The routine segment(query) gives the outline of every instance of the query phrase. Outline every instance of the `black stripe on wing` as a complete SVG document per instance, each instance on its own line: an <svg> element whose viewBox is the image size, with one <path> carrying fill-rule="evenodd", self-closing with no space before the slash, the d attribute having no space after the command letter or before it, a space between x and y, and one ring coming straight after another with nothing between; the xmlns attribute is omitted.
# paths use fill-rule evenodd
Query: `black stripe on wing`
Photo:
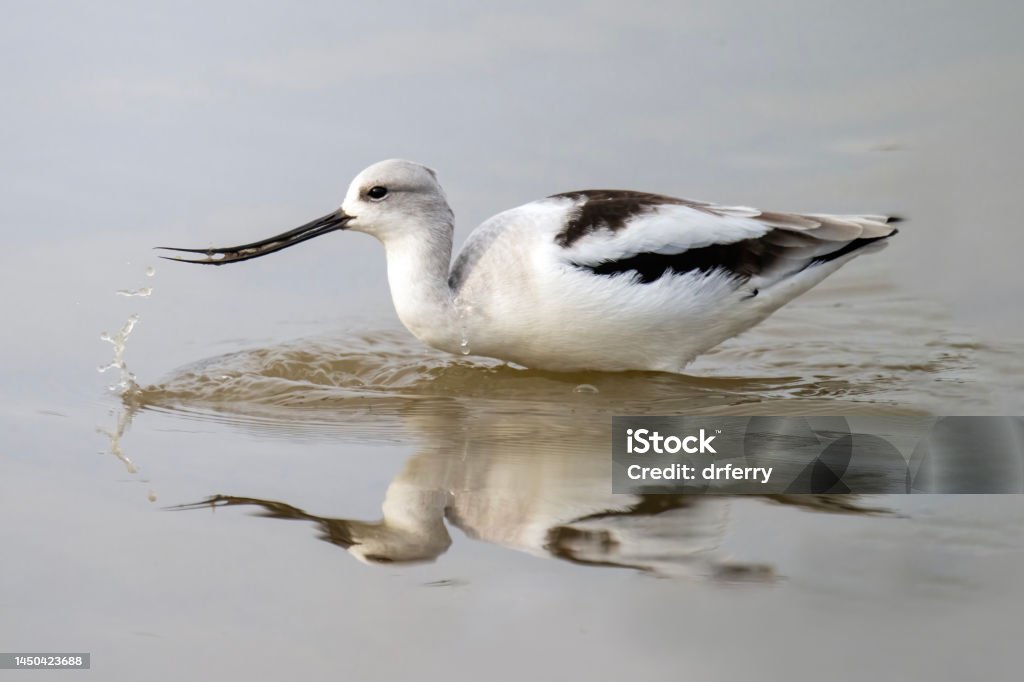
<svg viewBox="0 0 1024 682"><path fill-rule="evenodd" d="M681 205L712 213L708 204L657 194L626 190L582 190L553 195L548 198L565 198L579 202L570 214L563 229L556 235L555 240L560 246L568 248L580 239L598 230L605 229L615 232L625 227L632 218L650 213L663 205Z"/></svg>
<svg viewBox="0 0 1024 682"><path fill-rule="evenodd" d="M687 250L677 254L641 253L627 258L590 265L574 263L576 267L588 270L598 275L613 276L631 274L637 283L645 284L653 282L666 275L677 275L698 272L706 276L716 272L725 272L741 282L774 271L792 275L813 265L831 261L892 235L868 238L858 238L846 243L836 242L837 250L815 255L826 242L789 231L773 230L763 236L727 244L719 244Z"/></svg>

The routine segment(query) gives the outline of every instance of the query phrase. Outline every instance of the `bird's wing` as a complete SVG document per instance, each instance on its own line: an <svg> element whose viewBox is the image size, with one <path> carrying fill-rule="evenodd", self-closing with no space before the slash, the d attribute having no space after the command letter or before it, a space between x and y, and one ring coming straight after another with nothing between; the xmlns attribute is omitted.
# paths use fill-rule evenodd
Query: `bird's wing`
<svg viewBox="0 0 1024 682"><path fill-rule="evenodd" d="M563 226L554 239L566 261L604 276L632 272L642 283L655 280L666 274L726 272L744 280L760 277L772 279L802 270L813 263L833 260L894 233L893 218L877 215L837 215L780 213L739 206L724 206L647 193L617 190L589 190L555 195L549 199L569 202Z"/></svg>

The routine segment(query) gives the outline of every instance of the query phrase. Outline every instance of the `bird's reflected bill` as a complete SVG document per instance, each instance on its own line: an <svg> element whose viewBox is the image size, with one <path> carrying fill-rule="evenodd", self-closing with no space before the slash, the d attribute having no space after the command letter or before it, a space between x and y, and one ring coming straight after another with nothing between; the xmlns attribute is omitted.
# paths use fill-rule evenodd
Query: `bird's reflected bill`
<svg viewBox="0 0 1024 682"><path fill-rule="evenodd" d="M196 249L169 247L156 247L160 249L189 253L202 254L205 258L187 258L164 256L162 258L181 262L220 265L243 261L267 255L330 232L343 229L353 216L348 215L340 209L283 233L260 241L231 247Z"/></svg>

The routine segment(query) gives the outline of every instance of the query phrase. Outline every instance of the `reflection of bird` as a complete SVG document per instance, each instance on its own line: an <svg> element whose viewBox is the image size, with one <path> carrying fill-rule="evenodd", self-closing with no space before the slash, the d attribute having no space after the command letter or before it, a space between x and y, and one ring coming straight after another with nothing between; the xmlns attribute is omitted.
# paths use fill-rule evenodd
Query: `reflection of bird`
<svg viewBox="0 0 1024 682"><path fill-rule="evenodd" d="M445 491L421 489L399 477L389 488L380 521L366 521L316 516L289 504L271 500L217 494L205 501L171 508L180 510L235 506L254 506L262 508L261 517L312 521L320 527L322 539L343 548L359 560L369 564L420 563L433 561L448 549L452 541L445 524L445 519L472 537L532 553L586 565L632 568L664 575L715 575L722 567L752 569L763 576L765 568L760 565L746 566L718 563L714 550L725 527L728 500L720 496L701 498L681 495L636 497L620 495L621 502L613 508L595 507L595 513L578 518L558 518L556 512L568 513L568 509L521 509L501 491L491 499L481 492L456 495L445 508Z"/></svg>
<svg viewBox="0 0 1024 682"><path fill-rule="evenodd" d="M457 527L469 537L542 557L551 557L583 565L631 568L662 576L709 576L730 579L761 579L772 576L770 566L726 562L717 550L728 525L731 498L720 495L638 495L612 494L607 479L607 459L575 453L541 453L509 457L482 450L467 458L437 453L415 454L389 486L382 505L382 519L375 521L320 517L283 502L222 494L178 509L230 506L256 506L264 517L312 521L319 526L322 539L341 547L361 561L371 564L414 563L433 561L451 546L448 524ZM814 511L849 513L882 512L857 506L853 498L808 495L771 497L777 502Z"/></svg>
<svg viewBox="0 0 1024 682"><path fill-rule="evenodd" d="M349 551L354 556L365 563L419 563L433 560L449 548L451 541L443 522L444 505L442 493L440 506L432 510L429 504L419 510L397 509L390 516L385 502L385 519L375 522L318 517L286 503L255 498L224 495L217 495L198 503L175 506L170 509L181 510L235 506L256 506L264 509L259 515L271 518L313 521L320 526L322 538Z"/></svg>
<svg viewBox="0 0 1024 682"><path fill-rule="evenodd" d="M447 352L488 356L540 369L680 371L694 357L757 323L852 259L895 233L889 217L873 215L803 215L712 204L632 191L590 190L558 194L496 215L473 232L452 265L453 214L433 171L410 161L390 160L371 165L354 179L339 210L270 239L228 248L172 249L206 255L191 262L221 265L256 258L336 230L364 231L385 245L391 294L400 319L420 340Z"/></svg>

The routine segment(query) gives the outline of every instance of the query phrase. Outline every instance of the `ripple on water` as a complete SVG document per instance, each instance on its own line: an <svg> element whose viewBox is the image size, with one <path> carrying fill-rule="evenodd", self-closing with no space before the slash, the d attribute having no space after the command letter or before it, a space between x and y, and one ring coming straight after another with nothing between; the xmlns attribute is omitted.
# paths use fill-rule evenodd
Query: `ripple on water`
<svg viewBox="0 0 1024 682"><path fill-rule="evenodd" d="M1008 396L1017 390L1006 381L1022 375L1020 353L997 350L955 330L939 308L894 293L885 283L856 281L851 284L818 288L763 324L696 360L685 375L657 373L542 372L485 358L451 355L425 347L403 330L297 339L268 346L244 349L198 361L128 398L136 407L169 410L203 419L256 420L290 425L288 429L319 423L365 425L386 414L443 413L448 410L486 410L509 415L527 412L580 423L583 418L603 419L613 414L985 414L1002 413L992 398L1000 385ZM855 301L856 305L836 306L836 301Z"/></svg>
<svg viewBox="0 0 1024 682"><path fill-rule="evenodd" d="M401 330L350 336L307 338L210 357L178 370L163 381L143 388L131 401L138 407L173 411L203 419L276 422L285 432L318 423L372 428L368 417L414 411L440 413L453 409L498 410L509 414L527 412L565 419L604 418L614 414L883 414L984 412L987 404L979 369L980 344L947 333L939 321L922 314L920 303L894 300L885 305L865 304L887 320L883 330L863 329L860 321L834 315L834 307L804 303L798 315L782 315L696 361L690 375L650 373L557 373L528 370L492 359L456 356L429 349ZM922 318L933 326L922 340ZM906 318L906 306L913 306L918 317ZM816 319L827 327L816 328L805 320Z"/></svg>

